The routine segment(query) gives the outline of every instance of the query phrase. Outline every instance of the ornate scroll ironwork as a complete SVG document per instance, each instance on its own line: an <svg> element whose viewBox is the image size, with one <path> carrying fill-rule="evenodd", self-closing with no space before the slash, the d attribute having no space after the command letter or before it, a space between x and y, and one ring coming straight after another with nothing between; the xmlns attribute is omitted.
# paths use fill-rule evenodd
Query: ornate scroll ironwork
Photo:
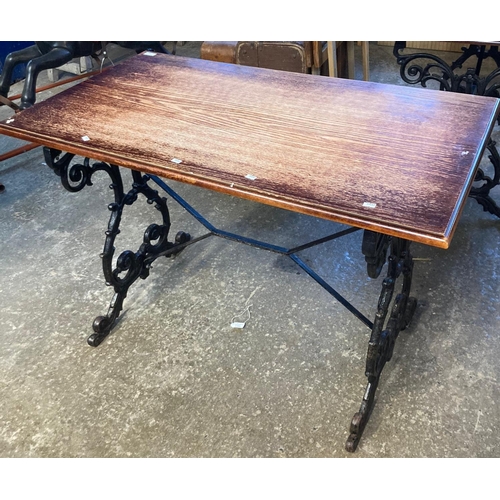
<svg viewBox="0 0 500 500"><path fill-rule="evenodd" d="M131 285L139 278L144 279L148 277L152 262L161 255L172 255L181 251L183 246L176 251L175 247L186 243L190 238L189 234L181 232L177 234L175 243L168 242L168 235L171 225L166 200L148 185L149 177L136 171L132 171L132 189L125 193L119 166L98 162L91 165L89 159L85 158L83 163L70 164L75 155L68 153L61 155L60 151L44 147L44 154L46 162L61 179L62 184L69 192L76 192L92 184L92 176L99 171L105 171L111 179L110 187L114 194L114 202L107 206L111 213L101 258L106 284L113 287L115 293L105 316L99 316L94 320L93 327L94 332L88 339L89 346L98 346L112 329L123 307L123 302ZM137 252L127 250L121 253L113 266L116 236L121 232L119 228L125 206L133 204L141 194L162 214L162 224L150 224L144 232L143 242Z"/></svg>
<svg viewBox="0 0 500 500"><path fill-rule="evenodd" d="M476 50L466 52L454 63L450 65L441 58L433 54L425 53L402 54L401 52L406 46L406 42L395 42L393 53L400 67L400 75L404 82L411 84L420 84L424 87L432 80L438 82L441 90L495 97L500 97L500 68L498 68L485 77L480 77L479 71L481 66L479 61L475 68L468 68L464 74L456 74L454 70L462 67L463 62L477 52ZM480 60L493 56L488 53L483 53ZM494 57L498 64L500 58Z"/></svg>
<svg viewBox="0 0 500 500"><path fill-rule="evenodd" d="M475 181L477 183L481 183L481 185L473 185L468 195L473 198L482 206L484 211L490 212L500 218L500 208L489 195L491 189L500 183L500 155L496 147L496 142L490 139L487 148L491 154L488 157L493 166L493 174L491 177L487 175L482 168L479 168L476 174Z"/></svg>
<svg viewBox="0 0 500 500"><path fill-rule="evenodd" d="M366 375L369 381L359 410L353 417L350 428L350 434L346 443L346 450L350 452L355 451L372 411L375 400L375 394L380 378L381 373L386 363L391 359L396 339L401 331L408 326L415 311L417 303L416 299L410 296L413 265L409 241L397 238L391 238L390 245L390 255L388 259L388 273L383 282L376 315L368 347L366 363ZM400 293L392 300L397 280L402 274L402 288ZM387 316L392 303L390 317Z"/></svg>

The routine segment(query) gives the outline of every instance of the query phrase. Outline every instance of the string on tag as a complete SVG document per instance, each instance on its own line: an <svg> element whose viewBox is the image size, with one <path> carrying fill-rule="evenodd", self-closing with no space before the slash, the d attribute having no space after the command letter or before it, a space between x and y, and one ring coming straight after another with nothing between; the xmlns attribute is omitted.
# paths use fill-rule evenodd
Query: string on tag
<svg viewBox="0 0 500 500"><path fill-rule="evenodd" d="M249 304L242 312L234 316L231 321L231 327L234 328L244 328L246 324L246 323L251 317L250 308L251 308L253 304ZM236 322L235 319L237 318L241 318L244 314L248 315L244 321Z"/></svg>
<svg viewBox="0 0 500 500"><path fill-rule="evenodd" d="M245 308L231 319L231 328L237 328L241 329L245 327L246 323L250 320L251 316L250 308L254 305L249 302L258 289L258 286L249 296L245 303ZM245 317L244 321L234 321L237 319L241 319Z"/></svg>

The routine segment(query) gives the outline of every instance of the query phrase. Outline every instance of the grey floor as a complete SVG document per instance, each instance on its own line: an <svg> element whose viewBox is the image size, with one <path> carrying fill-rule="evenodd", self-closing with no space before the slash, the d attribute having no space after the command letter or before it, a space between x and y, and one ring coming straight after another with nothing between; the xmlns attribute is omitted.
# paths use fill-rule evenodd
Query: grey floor
<svg viewBox="0 0 500 500"><path fill-rule="evenodd" d="M90 348L86 343L94 317L105 312L113 291L105 286L100 260L111 194L105 174L78 194L68 193L45 165L40 148L0 164L0 182L6 186L0 198L0 457L500 457L500 334L499 259L500 221L469 199L450 248L446 251L413 243L415 261L413 295L420 301L413 324L398 339L393 358L384 370L375 409L356 454L343 451L350 421L360 404L366 383L364 367L369 330L289 260L270 253L216 239L204 240L173 259L157 260L148 279L133 286L127 299L123 319L99 348ZM280 245L293 246L330 233L343 226L171 182L172 186L217 226ZM304 252L301 257L367 315L373 317L382 281L367 278L361 247L361 232ZM145 227L156 220L156 211L146 204L135 203L125 214L116 250L138 249ZM399 70L390 48L371 43L371 80L401 85ZM203 229L171 200L172 234L182 229L198 236ZM250 303L250 315L244 330L231 329L230 323ZM199 56L199 44L190 42L178 49L180 55ZM21 143L1 136L0 153ZM5 107L0 109L2 120L11 114ZM493 196L500 203L499 188Z"/></svg>

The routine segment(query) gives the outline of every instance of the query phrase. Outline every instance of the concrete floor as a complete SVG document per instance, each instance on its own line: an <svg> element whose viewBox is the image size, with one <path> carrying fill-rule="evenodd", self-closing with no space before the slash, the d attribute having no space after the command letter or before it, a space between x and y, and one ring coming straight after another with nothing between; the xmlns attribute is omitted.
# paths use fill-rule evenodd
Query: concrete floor
<svg viewBox="0 0 500 500"><path fill-rule="evenodd" d="M415 261L413 294L420 302L412 325L399 336L392 361L386 365L378 391L378 400L357 452L353 455L343 451L350 420L359 407L366 383L364 369L369 330L289 260L274 254L212 238L190 247L174 259L157 260L148 279L132 286L122 319L102 345L93 349L86 344L94 317L105 312L113 291L105 286L99 257L109 214L106 208L111 196L105 174L78 194L68 193L44 163L40 148L0 164L0 180L7 188L0 196L0 457L500 457L500 338L499 252L500 221L469 199L449 251L413 244ZM293 246L328 234L343 226L171 182L174 188L219 227L284 246ZM302 253L304 260L372 319L382 282L366 276L360 232ZM149 205L137 203L126 211L116 251L139 248L142 231L158 216ZM371 80L401 85L398 68L389 48L371 44ZM203 229L171 200L172 235L181 230L200 235ZM243 330L231 329L230 322L250 302L251 316ZM200 44L189 42L178 53L198 57ZM8 151L20 142L1 136L0 152ZM2 120L11 114L5 107L0 109ZM500 203L499 188L493 196Z"/></svg>

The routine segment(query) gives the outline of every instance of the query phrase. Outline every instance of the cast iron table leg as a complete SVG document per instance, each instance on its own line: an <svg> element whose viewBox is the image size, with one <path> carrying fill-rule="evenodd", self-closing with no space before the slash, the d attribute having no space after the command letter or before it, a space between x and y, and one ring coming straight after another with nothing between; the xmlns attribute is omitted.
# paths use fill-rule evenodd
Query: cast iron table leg
<svg viewBox="0 0 500 500"><path fill-rule="evenodd" d="M148 185L149 176L132 170L132 189L125 193L119 166L98 162L91 165L88 157L81 163L70 165L74 155L68 153L61 155L60 151L44 147L44 155L47 163L61 179L63 186L71 192L76 192L91 184L92 175L99 171L105 171L111 178L110 188L114 193L114 202L107 206L111 213L105 239L104 248L101 257L106 284L113 287L114 294L106 315L97 317L92 324L94 332L88 339L88 344L95 347L100 344L112 329L123 307L123 302L131 285L139 278L144 279L148 277L152 262L161 255L174 255L184 248L183 244L190 240L190 235L182 232L177 233L174 243L167 241L170 228L170 219L166 199L159 196L158 192ZM153 205L162 215L162 224L150 224L145 231L142 244L136 253L127 249L119 255L113 267L113 259L115 252L115 238L120 232L120 224L124 208L136 202L140 196L144 196L148 204Z"/></svg>
<svg viewBox="0 0 500 500"><path fill-rule="evenodd" d="M350 452L355 451L371 414L375 401L375 395L384 365L391 359L395 343L400 331L404 330L408 326L415 311L417 303L416 299L410 296L413 263L410 251L410 242L399 238L391 238L367 231L364 236L363 249L370 271L370 260L378 253L380 258L387 249L387 241L390 246L390 251L387 276L383 282L374 323L368 347L366 363L366 374L368 381L359 411L354 415L350 427L350 434L346 443L346 450ZM402 291L393 298L397 280L402 275ZM370 255L366 252L370 242L378 242L378 245L372 245L375 254ZM382 268L378 264L378 274Z"/></svg>

